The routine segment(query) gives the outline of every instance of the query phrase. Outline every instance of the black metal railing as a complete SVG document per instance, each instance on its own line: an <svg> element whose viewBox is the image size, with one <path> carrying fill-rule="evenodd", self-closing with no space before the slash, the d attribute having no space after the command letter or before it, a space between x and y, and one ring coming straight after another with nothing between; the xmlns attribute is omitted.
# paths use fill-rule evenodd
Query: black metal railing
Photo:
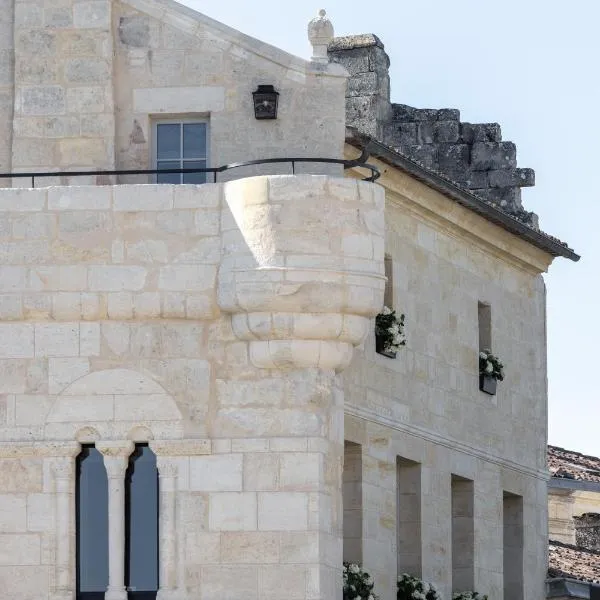
<svg viewBox="0 0 600 600"><path fill-rule="evenodd" d="M235 169L268 164L290 164L292 174L296 174L296 167L297 163L335 164L342 165L344 169L357 168L363 168L370 171L370 176L363 178L364 181L375 182L380 176L380 172L376 167L367 163L368 153L363 152L359 158L350 160L327 158L306 158L302 157L294 158L271 158L232 163L218 167L200 169L196 168L170 169L137 169L115 170L73 171L6 173L0 173L0 179L9 179L31 178L31 188L35 188L36 178L65 177L103 176L109 177L113 176L175 174L212 174L213 183L217 183L219 174Z"/></svg>

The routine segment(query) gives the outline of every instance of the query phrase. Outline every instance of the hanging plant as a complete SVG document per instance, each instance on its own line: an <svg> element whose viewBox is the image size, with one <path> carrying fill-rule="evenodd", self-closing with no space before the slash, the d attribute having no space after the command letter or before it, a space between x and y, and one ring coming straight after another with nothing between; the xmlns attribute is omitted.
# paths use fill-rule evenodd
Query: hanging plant
<svg viewBox="0 0 600 600"><path fill-rule="evenodd" d="M488 600L487 595L482 595L476 592L470 591L466 591L464 592L456 593L452 596L452 600Z"/></svg>
<svg viewBox="0 0 600 600"><path fill-rule="evenodd" d="M436 589L433 585L423 581L419 578L405 573L398 577L397 582L397 600L440 600L440 596Z"/></svg>
<svg viewBox="0 0 600 600"><path fill-rule="evenodd" d="M480 390L491 395L495 395L497 388L497 381L503 381L504 377L504 367L502 362L487 349L480 352L479 357Z"/></svg>
<svg viewBox="0 0 600 600"><path fill-rule="evenodd" d="M357 564L355 563L343 562L343 600L378 600L378 596L373 593L374 583L374 579Z"/></svg>
<svg viewBox="0 0 600 600"><path fill-rule="evenodd" d="M375 326L376 344L376 348L377 352L390 357L395 357L398 349L406 344L406 339L404 331L404 313L397 317L394 309L384 306L382 311L376 318Z"/></svg>

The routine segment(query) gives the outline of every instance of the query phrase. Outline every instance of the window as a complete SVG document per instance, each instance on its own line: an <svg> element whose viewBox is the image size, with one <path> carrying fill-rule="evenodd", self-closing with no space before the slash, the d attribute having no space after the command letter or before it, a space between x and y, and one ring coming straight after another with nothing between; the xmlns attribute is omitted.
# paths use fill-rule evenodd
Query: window
<svg viewBox="0 0 600 600"><path fill-rule="evenodd" d="M478 302L478 315L479 337L479 351L491 351L492 347L491 316L491 305L487 303Z"/></svg>
<svg viewBox="0 0 600 600"><path fill-rule="evenodd" d="M513 600L522 600L524 596L524 532L523 509L523 497L506 492L503 493L503 562L504 584L504 597Z"/></svg>
<svg viewBox="0 0 600 600"><path fill-rule="evenodd" d="M384 263L385 275L386 279L384 295L384 305L390 308L394 308L393 279L393 264L391 256L385 254Z"/></svg>
<svg viewBox="0 0 600 600"><path fill-rule="evenodd" d="M129 460L129 464L125 477L125 506L126 540L125 554L126 558L125 573L125 582L129 600L155 600L158 588L158 474L155 455L147 444L136 444L135 450Z"/></svg>
<svg viewBox="0 0 600 600"><path fill-rule="evenodd" d="M467 590L473 590L475 577L474 568L474 481L451 474L452 546L452 586L454 592L461 592Z"/></svg>
<svg viewBox="0 0 600 600"><path fill-rule="evenodd" d="M422 543L421 520L421 502L422 492L421 487L422 473L420 464L402 457L397 457L396 469L397 479L397 501L396 505L397 515L397 575L407 572L420 577L422 573Z"/></svg>
<svg viewBox="0 0 600 600"><path fill-rule="evenodd" d="M207 167L207 123L202 121L160 121L155 124L154 134L154 157L157 170L168 169L189 169L198 168L203 169ZM181 184L201 184L206 182L206 173L166 173L157 175L157 183Z"/></svg>
<svg viewBox="0 0 600 600"><path fill-rule="evenodd" d="M108 583L108 482L102 454L92 445L84 445L76 463L76 555L77 559L76 576L77 600L103 600Z"/></svg>
<svg viewBox="0 0 600 600"><path fill-rule="evenodd" d="M343 560L347 562L354 562L362 564L363 513L362 464L362 446L345 440L344 445L343 492Z"/></svg>

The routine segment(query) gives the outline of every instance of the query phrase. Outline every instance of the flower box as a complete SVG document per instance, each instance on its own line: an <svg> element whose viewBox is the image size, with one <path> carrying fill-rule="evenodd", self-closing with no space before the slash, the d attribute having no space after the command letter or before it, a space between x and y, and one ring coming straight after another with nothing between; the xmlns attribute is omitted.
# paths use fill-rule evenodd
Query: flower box
<svg viewBox="0 0 600 600"><path fill-rule="evenodd" d="M485 375L480 375L480 379L479 386L480 390L490 395L496 395L497 387L497 379L493 377Z"/></svg>
<svg viewBox="0 0 600 600"><path fill-rule="evenodd" d="M392 351L385 351L385 341L380 337L376 335L376 352L379 354L388 358L394 359L397 357L397 353Z"/></svg>

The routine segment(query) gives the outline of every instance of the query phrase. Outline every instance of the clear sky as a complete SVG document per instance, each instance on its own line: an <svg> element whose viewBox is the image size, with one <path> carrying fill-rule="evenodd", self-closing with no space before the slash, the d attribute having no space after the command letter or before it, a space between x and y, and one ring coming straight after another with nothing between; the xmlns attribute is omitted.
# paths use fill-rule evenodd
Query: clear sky
<svg viewBox="0 0 600 600"><path fill-rule="evenodd" d="M549 443L600 457L600 351L595 341L600 337L600 318L596 318L600 294L600 196L597 183L600 167L600 2L596 0L511 0L493 1L471 0L262 0L256 3L249 0L183 0L184 4L241 31L304 58L311 56L305 27L320 7L326 9L338 35L374 33L382 39L391 60L392 101L424 108L460 108L463 122L500 122L504 139L517 143L519 166L535 168L537 185L523 190L524 207L539 214L541 229L567 242L583 257L579 264L557 258L546 278L548 293Z"/></svg>

